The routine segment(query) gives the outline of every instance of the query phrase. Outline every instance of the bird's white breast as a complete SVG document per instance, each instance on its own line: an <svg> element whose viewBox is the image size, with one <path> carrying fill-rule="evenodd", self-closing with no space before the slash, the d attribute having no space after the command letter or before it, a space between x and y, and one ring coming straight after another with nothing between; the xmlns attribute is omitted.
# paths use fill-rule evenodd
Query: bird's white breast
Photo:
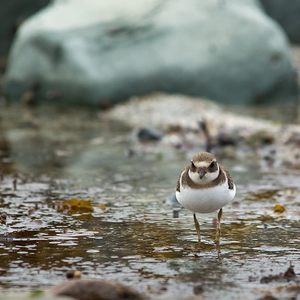
<svg viewBox="0 0 300 300"><path fill-rule="evenodd" d="M176 191L176 197L179 203L184 207L188 209L193 212L204 213L208 213L213 212L221 208L225 205L232 201L235 195L236 191L236 187L234 185L234 189L230 190L228 187L227 179L225 182L217 186L200 189L193 189L188 186L180 187L180 192Z"/></svg>

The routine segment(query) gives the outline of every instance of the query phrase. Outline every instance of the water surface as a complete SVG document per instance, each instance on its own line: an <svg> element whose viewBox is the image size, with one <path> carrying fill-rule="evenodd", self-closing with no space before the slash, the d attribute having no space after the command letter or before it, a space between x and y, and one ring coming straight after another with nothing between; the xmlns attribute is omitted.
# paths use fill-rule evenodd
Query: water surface
<svg viewBox="0 0 300 300"><path fill-rule="evenodd" d="M241 161L223 157L223 163L230 169L238 187L237 197L233 203L225 207L222 228L221 254L219 259L214 243L215 227L215 214L199 216L204 244L198 245L191 212L177 207L171 199L180 170L189 160L181 150L164 151L152 154L145 145L143 153L131 154L130 129L123 125L105 121L98 112L85 110L48 107L28 109L11 106L1 108L0 139L0 210L8 216L5 224L0 225L0 290L9 291L43 289L64 281L66 271L72 269L80 270L83 277L112 279L132 286L155 298L180 299L193 295L193 287L201 285L204 299L257 299L269 292L283 299L288 299L295 294L287 289L296 282L273 282L261 285L260 280L263 276L285 272L291 262L294 266L296 273L300 273L300 259L299 193L300 171L281 168L262 169L260 163L254 158ZM276 204L281 204L285 211L280 213L273 210Z"/></svg>

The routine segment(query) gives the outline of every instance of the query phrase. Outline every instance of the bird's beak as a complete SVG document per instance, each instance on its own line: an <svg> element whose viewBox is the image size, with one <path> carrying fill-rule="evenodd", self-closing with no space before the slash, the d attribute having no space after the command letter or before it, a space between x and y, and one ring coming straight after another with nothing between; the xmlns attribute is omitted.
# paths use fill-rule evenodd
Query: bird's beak
<svg viewBox="0 0 300 300"><path fill-rule="evenodd" d="M201 180L205 175L206 173L206 170L202 169L200 169L198 173L199 173L199 176Z"/></svg>

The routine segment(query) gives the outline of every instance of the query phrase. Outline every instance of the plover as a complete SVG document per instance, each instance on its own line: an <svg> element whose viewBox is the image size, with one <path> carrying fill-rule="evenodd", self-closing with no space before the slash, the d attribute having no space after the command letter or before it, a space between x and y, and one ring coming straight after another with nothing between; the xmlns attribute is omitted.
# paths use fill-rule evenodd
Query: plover
<svg viewBox="0 0 300 300"><path fill-rule="evenodd" d="M228 171L223 168L217 161L213 154L206 152L201 152L194 155L189 165L187 165L180 175L177 183L176 192L176 199L183 207L193 212L194 222L198 237L198 241L201 242L200 230L200 226L195 213L210 213L218 210L218 222L216 236L216 243L219 244L220 238L220 224L222 216L222 207L232 201L236 193L236 187Z"/></svg>

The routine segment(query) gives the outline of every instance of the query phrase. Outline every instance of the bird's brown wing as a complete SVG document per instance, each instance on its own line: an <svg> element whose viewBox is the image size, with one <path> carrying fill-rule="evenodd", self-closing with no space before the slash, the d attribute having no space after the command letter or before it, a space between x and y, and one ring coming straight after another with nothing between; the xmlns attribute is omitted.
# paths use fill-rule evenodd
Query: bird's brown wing
<svg viewBox="0 0 300 300"><path fill-rule="evenodd" d="M180 192L180 183L181 173L179 177L180 178L178 178L176 187L176 191Z"/></svg>
<svg viewBox="0 0 300 300"><path fill-rule="evenodd" d="M177 179L176 191L180 192L180 181L182 176L184 172L185 171L186 171L188 167L185 167L180 173L178 180Z"/></svg>
<svg viewBox="0 0 300 300"><path fill-rule="evenodd" d="M232 190L234 189L234 185L233 180L229 172L224 168L223 169L226 174L228 181L228 187L231 191Z"/></svg>

